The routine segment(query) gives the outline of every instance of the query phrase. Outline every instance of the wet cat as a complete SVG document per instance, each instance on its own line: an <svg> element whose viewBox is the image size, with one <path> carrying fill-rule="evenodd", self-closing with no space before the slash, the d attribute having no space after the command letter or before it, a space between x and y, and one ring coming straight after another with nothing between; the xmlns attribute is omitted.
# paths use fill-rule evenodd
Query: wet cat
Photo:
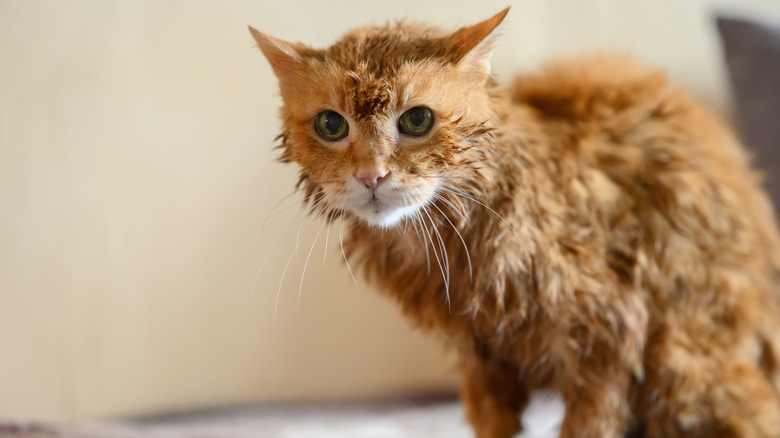
<svg viewBox="0 0 780 438"><path fill-rule="evenodd" d="M551 64L539 73L518 76L509 87L500 87L491 76L489 58L506 10L485 21L453 32L406 22L357 29L322 51L277 39L249 28L278 78L283 102L282 161L297 163L307 202L330 221L340 217L352 224L345 246L360 262L363 273L399 303L404 313L418 326L441 335L459 353L463 382L462 397L477 437L509 437L521 431L520 417L531 391L549 386L562 392L566 405L561 437L780 437L780 293L779 289L780 245L772 209L738 141L717 117L659 74L624 58L603 56Z"/></svg>

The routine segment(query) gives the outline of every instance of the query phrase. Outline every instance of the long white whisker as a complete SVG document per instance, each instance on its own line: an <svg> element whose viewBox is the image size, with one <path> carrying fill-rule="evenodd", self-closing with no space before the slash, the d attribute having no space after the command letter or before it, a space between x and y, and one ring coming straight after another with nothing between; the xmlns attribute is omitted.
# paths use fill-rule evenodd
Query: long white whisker
<svg viewBox="0 0 780 438"><path fill-rule="evenodd" d="M309 252L306 259L301 277L299 288L298 297L296 308L296 314L298 311L300 306L302 289L303 282L305 277L305 273L308 265L308 263L321 231L321 228L317 233L314 239L313 243Z"/></svg>
<svg viewBox="0 0 780 438"><path fill-rule="evenodd" d="M426 245L425 249L426 251L426 259L427 257L427 242L424 242L421 236L420 235L420 231L418 227L417 220L416 216L410 216L407 220L407 224L405 224L405 226L409 223L411 223L417 237L421 245ZM430 275L430 268L429 266L428 268L428 275Z"/></svg>
<svg viewBox="0 0 780 438"><path fill-rule="evenodd" d="M284 231L285 236L289 231L295 227L293 226L301 221L302 224L306 219L308 214L312 213L310 210L302 209L291 221L290 226ZM300 234L300 228L298 234L296 238L296 242L298 241Z"/></svg>
<svg viewBox="0 0 780 438"><path fill-rule="evenodd" d="M467 219L463 211L457 208L450 200L439 194L435 192L434 198L439 200L448 206L451 211L461 219Z"/></svg>
<svg viewBox="0 0 780 438"><path fill-rule="evenodd" d="M300 244L300 236L302 227L305 222L305 217L302 221L300 226L296 235L296 244L295 248L296 260L297 260L298 249Z"/></svg>
<svg viewBox="0 0 780 438"><path fill-rule="evenodd" d="M466 244L464 239L461 234L455 226L439 207L434 204L431 204L438 210L453 229L459 238L463 245L466 254L469 270L469 274L470 284L473 284L473 280L472 263L470 257L469 250Z"/></svg>
<svg viewBox="0 0 780 438"><path fill-rule="evenodd" d="M427 275L430 276L431 271L430 264L431 266L428 248L428 242L427 237L424 230L422 235L421 242L424 246L426 254L427 268ZM422 218L418 210L415 213L415 230L417 227L418 222L421 230L423 229ZM418 239L420 236L418 231L418 233Z"/></svg>
<svg viewBox="0 0 780 438"><path fill-rule="evenodd" d="M287 262L283 271L278 288L276 298L274 310L274 319L276 318L280 293L284 278L287 270L293 257L298 251L298 238L300 235L300 231L304 223L303 221L299 227L298 234L296 238L296 245Z"/></svg>
<svg viewBox="0 0 780 438"><path fill-rule="evenodd" d="M446 289L448 293L448 281L444 271L444 268L442 262L439 257L436 248L432 235L427 229L427 225L423 222L424 228L424 232L426 236L431 242L431 247L441 272L443 281L445 285L445 289ZM447 298L449 302L449 296L447 292Z"/></svg>
<svg viewBox="0 0 780 438"><path fill-rule="evenodd" d="M504 222L508 226L518 239L523 240L511 224L499 214L494 210L482 202L477 200L462 193L449 189L442 187L440 189L453 193L457 196L461 196L467 199L477 203L486 208Z"/></svg>
<svg viewBox="0 0 780 438"><path fill-rule="evenodd" d="M254 277L251 290L253 291L255 290L261 273L264 267L270 258L271 254L267 255L258 268ZM285 236L292 230L296 223L300 223L301 227L303 224L305 219L302 215L303 212L299 212L293 220L289 227L281 234ZM300 233L300 226L296 237L296 248L293 253L294 255L297 248L297 243L299 239ZM278 304L278 294L277 296L277 306ZM292 193L289 195L288 196L292 195ZM275 312L276 314L276 307Z"/></svg>
<svg viewBox="0 0 780 438"><path fill-rule="evenodd" d="M449 312L451 312L451 304L449 292L449 263L446 248L433 220L427 210L424 208L421 210L425 213L429 220L437 237L442 254L440 263L440 269L442 269L442 274L445 286L445 291ZM431 236L432 246L434 246L434 254L435 252L435 248L433 238L429 231L429 235ZM442 262L444 263L444 267L442 267Z"/></svg>
<svg viewBox="0 0 780 438"><path fill-rule="evenodd" d="M442 257L442 261L444 262L445 268L447 272L447 283L449 284L450 272L449 267L449 261L447 252L441 234L440 234L436 225L426 207L422 209L422 210L428 218L436 235Z"/></svg>
<svg viewBox="0 0 780 438"><path fill-rule="evenodd" d="M314 202L308 210L308 214L312 214L316 208L327 200L332 199L333 195L323 194L319 199ZM317 215L321 214L319 211Z"/></svg>
<svg viewBox="0 0 780 438"><path fill-rule="evenodd" d="M261 246L264 239L265 228L267 223L272 216L273 211L283 202L300 190L300 188L296 188L296 189L284 196L278 201L274 205L268 212L263 220L259 220L246 230L237 234L237 241L242 241L252 232L261 226L260 238L261 240ZM254 291L260 274L264 266L271 256L269 255L263 260L257 270L253 281L252 290ZM295 203L277 212L277 215L295 206Z"/></svg>
<svg viewBox="0 0 780 438"><path fill-rule="evenodd" d="M283 202L300 191L302 189L299 187L294 190L290 193L285 196L281 199L271 208L263 221L259 223L254 225L250 230L250 231L255 228L262 223L261 235L264 235L266 223L273 217L294 206L294 204L272 215L273 211Z"/></svg>
<svg viewBox="0 0 780 438"><path fill-rule="evenodd" d="M351 277L357 288L358 285L351 269L343 247L343 229L344 219L342 219L340 229L340 235L339 233L341 251L345 261L347 267Z"/></svg>
<svg viewBox="0 0 780 438"><path fill-rule="evenodd" d="M251 290L253 292L255 291L258 280L261 272L267 261L270 259L271 255L270 254L265 257L265 258L259 267L254 278L254 279Z"/></svg>
<svg viewBox="0 0 780 438"><path fill-rule="evenodd" d="M330 215L329 214L328 226L326 234L326 238L324 251L323 260L323 266L326 262L327 254L328 251L329 235L332 223L330 219Z"/></svg>

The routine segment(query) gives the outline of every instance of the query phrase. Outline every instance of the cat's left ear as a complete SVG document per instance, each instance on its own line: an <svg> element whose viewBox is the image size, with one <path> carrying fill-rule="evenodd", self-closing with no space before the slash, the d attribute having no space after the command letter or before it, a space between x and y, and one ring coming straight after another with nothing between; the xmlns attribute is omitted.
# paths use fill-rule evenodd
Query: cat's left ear
<svg viewBox="0 0 780 438"><path fill-rule="evenodd" d="M301 56L292 43L287 42L270 36L255 29L249 26L249 30L256 41L259 47L271 65L279 81L283 83L296 71L300 63Z"/></svg>
<svg viewBox="0 0 780 438"><path fill-rule="evenodd" d="M508 7L491 18L474 25L461 28L451 35L448 42L449 50L451 55L459 65L489 76L491 70L490 61L495 40L497 35L496 29L503 20L509 11L510 7Z"/></svg>

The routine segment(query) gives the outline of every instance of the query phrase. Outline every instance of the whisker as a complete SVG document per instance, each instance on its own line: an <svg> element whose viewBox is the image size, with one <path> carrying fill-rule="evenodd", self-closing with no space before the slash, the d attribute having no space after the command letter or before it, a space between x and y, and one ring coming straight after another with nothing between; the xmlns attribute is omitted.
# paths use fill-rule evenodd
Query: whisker
<svg viewBox="0 0 780 438"><path fill-rule="evenodd" d="M345 253L343 245L343 229L344 219L342 218L339 237L340 238L340 242L341 250L343 256L347 267L351 277L357 288L358 287L359 287L354 276Z"/></svg>
<svg viewBox="0 0 780 438"><path fill-rule="evenodd" d="M502 216L490 207L483 203L475 199L464 194L444 187L440 187L440 189L450 192L456 195L456 196L460 196L477 203L484 207L495 215L505 223L512 231L518 239L523 240L511 224Z"/></svg>
<svg viewBox="0 0 780 438"><path fill-rule="evenodd" d="M426 206L422 210L428 218L436 235L439 244L440 252L442 255L442 260L444 261L445 267L447 271L447 278L449 283L449 261L448 256L444 242L442 237L438 230L438 228L432 218L429 211L428 211Z"/></svg>
<svg viewBox="0 0 780 438"><path fill-rule="evenodd" d="M272 254L268 254L265 258L261 263L257 271L253 281L251 291L254 292L256 288L259 277L262 270L266 263L270 258Z"/></svg>
<svg viewBox="0 0 780 438"><path fill-rule="evenodd" d="M451 304L449 292L449 285L450 281L449 276L449 262L447 252L442 238L436 227L436 226L426 208L421 209L428 218L437 236L438 241L440 245L440 249L442 253L442 259L439 263L442 270L442 274L445 286L445 292L449 311L451 314ZM434 245L432 234L431 236L432 246ZM444 262L444 267L442 267L442 261ZM435 252L435 246L434 248L434 254ZM437 261L439 260L437 256Z"/></svg>
<svg viewBox="0 0 780 438"><path fill-rule="evenodd" d="M299 288L298 297L296 308L296 314L298 311L300 306L302 289L303 282L305 277L305 273L308 265L308 263L321 231L321 228L317 233L314 239L313 243L309 252L306 259L301 277Z"/></svg>
<svg viewBox="0 0 780 438"><path fill-rule="evenodd" d="M299 225L298 235L296 238L296 245L288 260L282 273L276 296L274 311L274 319L276 318L280 293L284 278L287 270L293 257L297 254L298 248L298 238L300 235L300 231L304 223L302 221L300 227Z"/></svg>
<svg viewBox="0 0 780 438"><path fill-rule="evenodd" d="M308 214L312 214L317 207L321 205L327 200L331 199L334 196L326 194L323 193L322 196L312 203L308 210Z"/></svg>
<svg viewBox="0 0 780 438"><path fill-rule="evenodd" d="M323 265L325 265L327 256L329 239L329 235L332 223L333 222L329 219L331 218L331 214L329 212L328 221L328 226L326 234L326 238L323 259Z"/></svg>
<svg viewBox="0 0 780 438"><path fill-rule="evenodd" d="M437 193L434 193L434 198L440 201L449 207L449 210L453 212L453 214L457 215L461 220L467 221L468 219L464 212L462 208L460 209L455 206L452 201Z"/></svg>
<svg viewBox="0 0 780 438"><path fill-rule="evenodd" d="M441 272L443 281L445 285L445 289L448 291L448 281L446 276L444 270L442 262L439 257L432 235L427 229L427 225L423 222L421 223L426 226L424 226L424 232L429 240L431 241L431 247ZM448 292L446 296L448 297ZM422 222L422 216L421 219Z"/></svg>
<svg viewBox="0 0 780 438"><path fill-rule="evenodd" d="M264 220L254 225L247 233L255 228L262 223L261 235L264 235L265 227L270 219L293 207L296 204L286 207L272 215L273 211L283 202L300 191L301 190L300 186L285 196L276 203L269 211Z"/></svg>
<svg viewBox="0 0 780 438"><path fill-rule="evenodd" d="M291 223L289 227L284 231L284 235L288 234L294 227L299 221L305 221L307 215L311 213L311 211L307 210L302 210L297 213L297 214L291 221ZM297 238L296 236L296 241L297 241L300 234L300 229Z"/></svg>
<svg viewBox="0 0 780 438"><path fill-rule="evenodd" d="M258 268L254 277L251 289L253 291L256 289L259 278L262 271L264 267L273 254L269 254L263 260ZM282 233L282 236L287 236L297 223L298 224L303 225L305 219L306 218L302 216L303 212L299 212L293 220L289 227ZM300 233L300 226L299 229L298 234L296 237L296 242L298 241ZM278 302L278 296L277 298L277 304ZM297 248L297 242L296 245Z"/></svg>
<svg viewBox="0 0 780 438"><path fill-rule="evenodd" d="M422 229L422 220L421 216L417 210L415 213L415 219L414 223L417 234L420 241L424 246L426 254L427 268L427 274L429 277L431 272L430 265L430 260L428 248L428 243L427 238L423 230L423 236L421 239L419 232L417 232L417 224L419 223L421 231Z"/></svg>
<svg viewBox="0 0 780 438"><path fill-rule="evenodd" d="M274 204L274 205L268 212L265 218L256 222L245 230L240 231L230 238L231 242L228 243L228 248L232 248L236 245L245 240L249 235L259 227L261 227L260 236L260 241L261 247L263 246L265 229L268 221L273 217L272 214L274 210L286 200L297 193L300 189L296 188L296 189L284 196ZM258 268L255 275L252 286L253 292L256 287L259 276L264 266L271 256L269 254L261 263ZM295 206L297 204L293 204L277 212L275 216Z"/></svg>
<svg viewBox="0 0 780 438"><path fill-rule="evenodd" d="M450 220L447 216L439 207L434 204L430 204L440 212L445 219L451 226L462 243L466 254L469 270L469 276L470 284L474 285L473 284L473 276L472 263L470 257L469 251L465 241L461 234L455 226Z"/></svg>
<svg viewBox="0 0 780 438"><path fill-rule="evenodd" d="M302 227L305 222L305 217L304 217L301 222L301 224L296 235L296 243L295 247L296 261L298 252L300 237Z"/></svg>

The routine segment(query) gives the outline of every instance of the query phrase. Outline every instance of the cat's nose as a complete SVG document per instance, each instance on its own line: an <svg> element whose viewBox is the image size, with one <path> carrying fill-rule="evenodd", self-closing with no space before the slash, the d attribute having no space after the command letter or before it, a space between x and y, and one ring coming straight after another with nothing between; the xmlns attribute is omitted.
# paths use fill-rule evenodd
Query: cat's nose
<svg viewBox="0 0 780 438"><path fill-rule="evenodd" d="M368 188L374 190L384 181L386 180L389 173L389 171L385 165L378 165L360 166L355 173L354 176Z"/></svg>

